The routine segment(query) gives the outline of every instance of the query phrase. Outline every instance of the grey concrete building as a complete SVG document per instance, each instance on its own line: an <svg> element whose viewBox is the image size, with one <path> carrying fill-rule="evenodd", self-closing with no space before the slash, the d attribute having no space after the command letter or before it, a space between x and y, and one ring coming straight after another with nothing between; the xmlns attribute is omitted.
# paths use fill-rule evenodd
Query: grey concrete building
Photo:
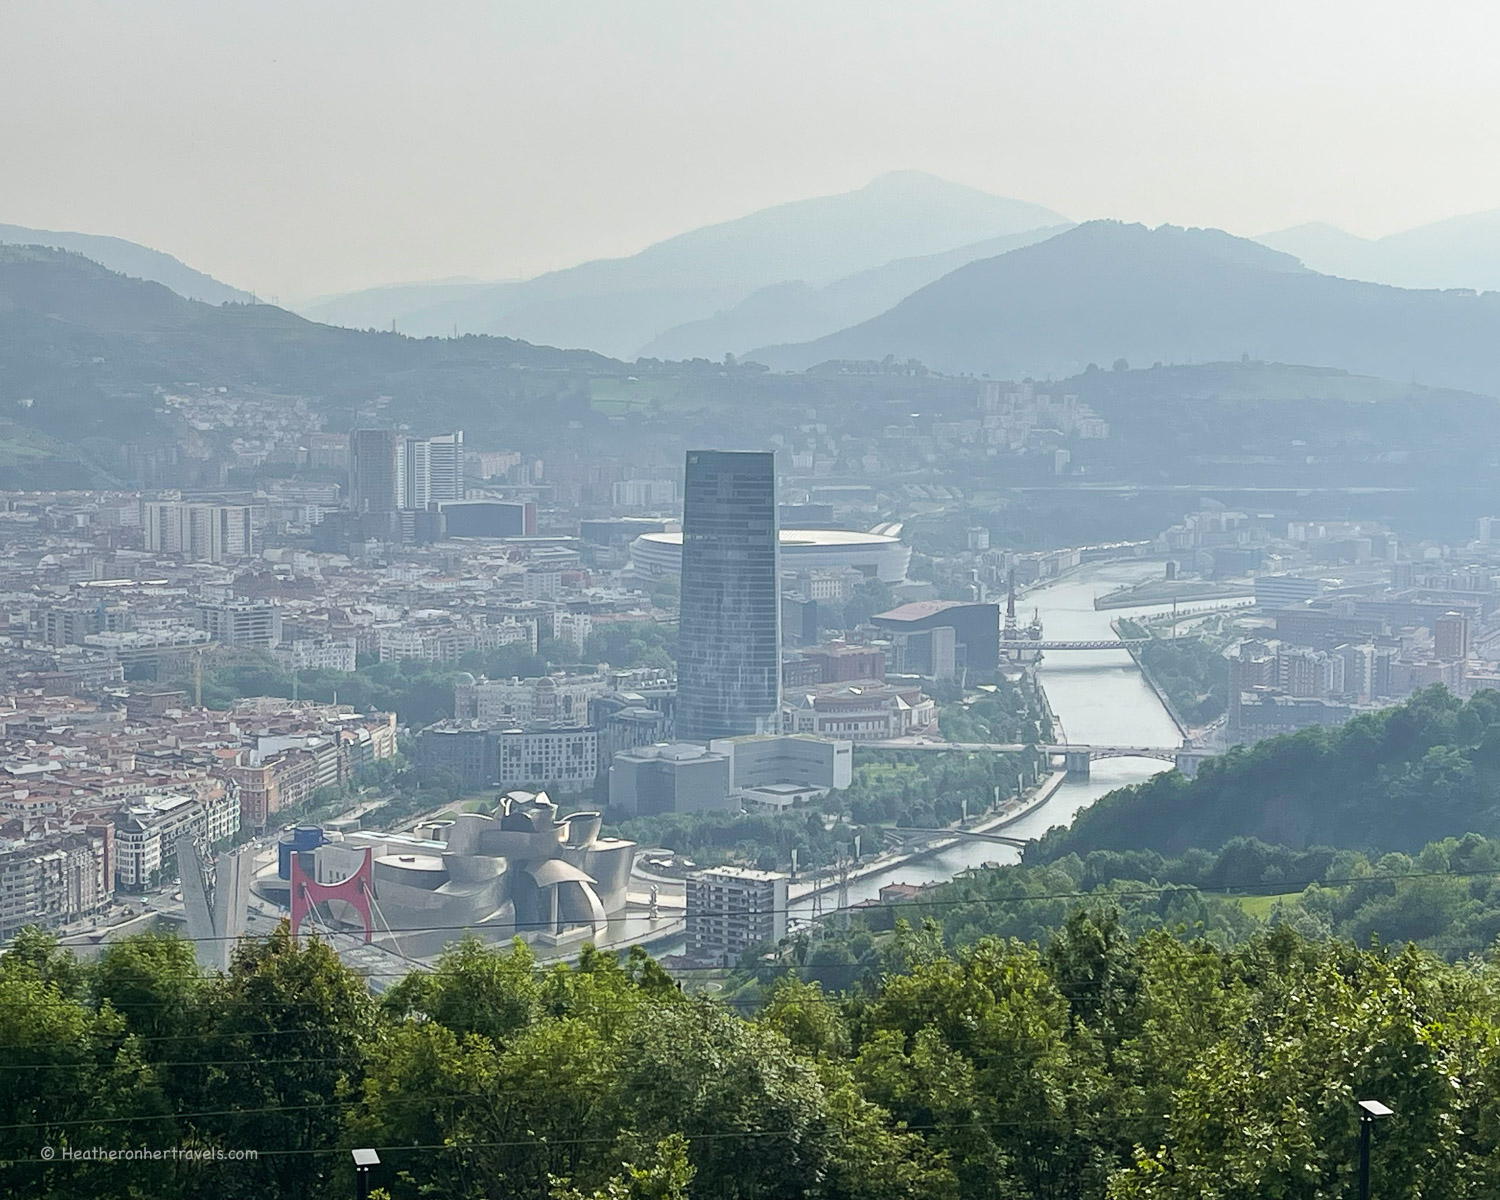
<svg viewBox="0 0 1500 1200"><path fill-rule="evenodd" d="M648 815L669 812L683 813L738 809L738 801L731 799L730 757L698 745L677 743L641 747L616 753L609 772L609 804L631 814Z"/></svg>

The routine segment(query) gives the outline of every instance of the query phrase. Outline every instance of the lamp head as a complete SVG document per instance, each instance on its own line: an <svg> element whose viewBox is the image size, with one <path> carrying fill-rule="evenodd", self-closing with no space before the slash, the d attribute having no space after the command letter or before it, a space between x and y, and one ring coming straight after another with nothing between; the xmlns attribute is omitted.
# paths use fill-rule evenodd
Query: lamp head
<svg viewBox="0 0 1500 1200"><path fill-rule="evenodd" d="M351 1154L357 1168L363 1169L378 1165L380 1161L377 1152L372 1148L352 1149Z"/></svg>
<svg viewBox="0 0 1500 1200"><path fill-rule="evenodd" d="M1377 1119L1394 1115L1394 1111L1382 1102L1374 1100L1363 1100L1358 1102L1358 1106L1361 1111L1361 1119Z"/></svg>

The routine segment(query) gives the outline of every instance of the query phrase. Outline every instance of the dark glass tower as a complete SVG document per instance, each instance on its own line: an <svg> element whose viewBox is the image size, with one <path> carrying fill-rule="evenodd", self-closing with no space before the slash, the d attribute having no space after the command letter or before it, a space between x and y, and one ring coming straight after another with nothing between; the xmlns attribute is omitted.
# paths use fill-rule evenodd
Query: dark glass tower
<svg viewBox="0 0 1500 1200"><path fill-rule="evenodd" d="M350 432L350 506L358 513L389 513L401 507L398 489L398 453L400 442L395 431L387 429L360 429Z"/></svg>
<svg viewBox="0 0 1500 1200"><path fill-rule="evenodd" d="M780 710L780 628L778 538L774 459L771 453L689 451L686 458L676 720L677 737L697 741L777 730Z"/></svg>

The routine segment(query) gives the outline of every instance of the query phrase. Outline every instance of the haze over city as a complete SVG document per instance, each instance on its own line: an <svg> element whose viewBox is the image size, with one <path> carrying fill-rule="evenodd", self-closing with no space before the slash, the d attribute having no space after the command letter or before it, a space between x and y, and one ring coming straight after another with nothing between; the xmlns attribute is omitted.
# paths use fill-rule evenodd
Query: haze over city
<svg viewBox="0 0 1500 1200"><path fill-rule="evenodd" d="M1500 1185L1500 569L1500 15L1481 4L1112 2L345 3L0 2L0 1196L95 1200L1494 1200Z"/></svg>
<svg viewBox="0 0 1500 1200"><path fill-rule="evenodd" d="M452 277L511 278L633 252L666 236L782 202L855 189L888 170L913 169L1044 205L1077 220L1099 217L1220 227L1247 236L1319 219L1371 237L1500 204L1500 162L1479 151L1500 137L1500 84L1489 60L1500 18L1486 3L1152 3L894 3L607 4L190 3L146 0L128 5L12 1L0 7L0 102L14 115L0 130L0 220L34 227L111 234L167 251L232 284L289 302L375 285Z"/></svg>

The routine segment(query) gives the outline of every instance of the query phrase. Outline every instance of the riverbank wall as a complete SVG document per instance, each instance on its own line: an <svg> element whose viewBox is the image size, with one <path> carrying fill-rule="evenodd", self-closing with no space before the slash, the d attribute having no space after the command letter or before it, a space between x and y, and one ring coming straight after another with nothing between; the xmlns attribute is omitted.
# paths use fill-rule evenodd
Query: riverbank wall
<svg viewBox="0 0 1500 1200"><path fill-rule="evenodd" d="M1165 690L1154 677L1144 662L1137 646L1127 646L1127 650L1144 680L1154 693L1175 726L1183 742L1187 743L1191 736L1188 726ZM1111 624L1119 636L1118 621Z"/></svg>

